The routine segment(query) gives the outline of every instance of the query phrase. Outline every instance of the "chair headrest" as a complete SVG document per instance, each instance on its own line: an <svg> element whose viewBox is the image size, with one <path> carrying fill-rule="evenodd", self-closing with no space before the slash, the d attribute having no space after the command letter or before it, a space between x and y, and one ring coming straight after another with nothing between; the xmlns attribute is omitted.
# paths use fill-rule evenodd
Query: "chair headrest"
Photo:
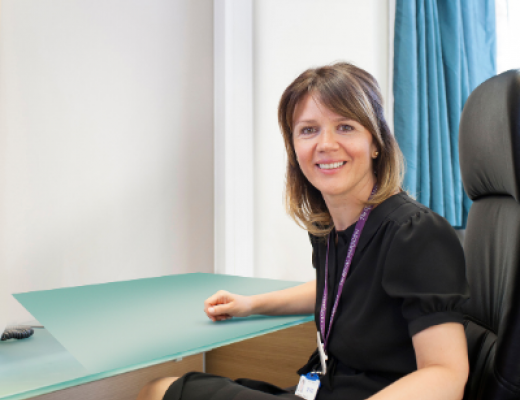
<svg viewBox="0 0 520 400"><path fill-rule="evenodd" d="M508 71L493 77L483 83L474 90L468 98L462 113L459 132L459 148L461 173L465 191L473 201L482 196L499 194L504 195L511 195L516 201L520 203L520 69Z"/></svg>

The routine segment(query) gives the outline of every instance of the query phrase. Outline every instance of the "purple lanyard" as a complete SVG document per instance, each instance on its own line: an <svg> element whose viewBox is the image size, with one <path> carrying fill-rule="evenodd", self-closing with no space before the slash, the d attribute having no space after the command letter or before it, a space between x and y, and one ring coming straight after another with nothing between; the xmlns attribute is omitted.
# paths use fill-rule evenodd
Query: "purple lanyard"
<svg viewBox="0 0 520 400"><path fill-rule="evenodd" d="M328 293L328 261L330 238L330 232L328 237L325 270L325 284L322 301L320 315L320 329L322 340L324 340L324 349L326 350L329 337L331 331L334 318L338 305L339 301L350 266L362 232L369 215L372 210L373 206L369 205L364 208L356 224L354 232L351 239L340 282L338 288L338 290L330 318L328 333L325 332L326 324L325 325L327 307ZM374 196L377 191L377 185L375 185L373 189L370 197Z"/></svg>

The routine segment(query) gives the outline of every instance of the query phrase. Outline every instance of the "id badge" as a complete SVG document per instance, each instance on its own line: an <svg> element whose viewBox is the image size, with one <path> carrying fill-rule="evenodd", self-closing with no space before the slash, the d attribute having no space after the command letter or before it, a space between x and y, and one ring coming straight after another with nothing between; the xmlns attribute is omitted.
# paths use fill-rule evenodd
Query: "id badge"
<svg viewBox="0 0 520 400"><path fill-rule="evenodd" d="M301 375L299 383L296 390L295 395L303 398L307 400L313 400L316 398L320 385L319 375L315 373L309 373L305 375Z"/></svg>

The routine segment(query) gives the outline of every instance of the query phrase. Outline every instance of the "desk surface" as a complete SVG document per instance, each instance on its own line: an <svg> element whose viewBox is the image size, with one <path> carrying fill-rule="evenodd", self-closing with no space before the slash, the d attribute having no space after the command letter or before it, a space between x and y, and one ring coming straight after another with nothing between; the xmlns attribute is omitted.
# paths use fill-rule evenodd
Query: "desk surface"
<svg viewBox="0 0 520 400"><path fill-rule="evenodd" d="M312 320L312 316L262 317L238 318L218 323L212 323L203 312L203 300L220 288L237 293L251 295L295 286L299 282L292 282L209 274L187 274L132 281L28 293L15 296L48 330L37 330L32 338L18 341L0 342L0 399L17 400L92 381L201 352Z"/></svg>

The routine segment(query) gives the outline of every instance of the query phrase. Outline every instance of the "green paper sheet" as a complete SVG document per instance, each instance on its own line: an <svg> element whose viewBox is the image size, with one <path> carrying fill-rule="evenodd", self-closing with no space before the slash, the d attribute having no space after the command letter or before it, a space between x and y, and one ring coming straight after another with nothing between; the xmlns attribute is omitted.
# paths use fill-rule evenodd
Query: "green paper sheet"
<svg viewBox="0 0 520 400"><path fill-rule="evenodd" d="M209 320L203 310L203 301L218 290L223 289L238 294L251 295L293 287L301 283L254 278L247 278L224 275L194 273L128 281L16 294L14 296L54 337L69 352L91 373L95 373L160 360L186 356L256 335L262 331L269 331L304 320L311 320L311 316L292 316L276 317L254 316L246 318L235 318L227 321L215 323Z"/></svg>

